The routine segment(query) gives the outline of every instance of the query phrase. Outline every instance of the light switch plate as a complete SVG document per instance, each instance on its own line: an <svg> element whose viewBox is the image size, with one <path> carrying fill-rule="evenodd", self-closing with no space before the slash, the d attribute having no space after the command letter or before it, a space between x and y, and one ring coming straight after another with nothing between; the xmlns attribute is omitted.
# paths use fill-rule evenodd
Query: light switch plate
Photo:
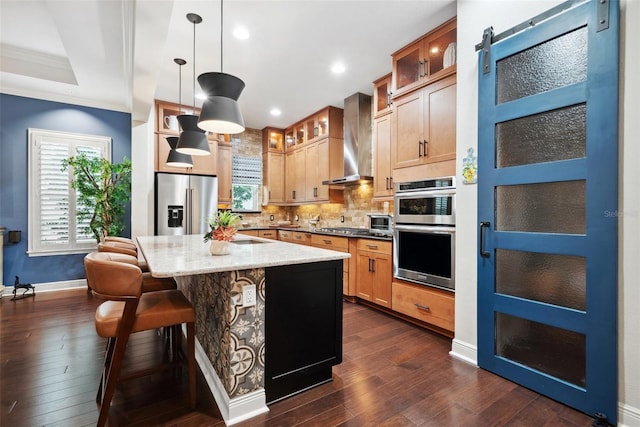
<svg viewBox="0 0 640 427"><path fill-rule="evenodd" d="M242 287L243 299L242 298L243 307L251 307L256 305L256 298L257 300L256 291L256 284L246 285Z"/></svg>

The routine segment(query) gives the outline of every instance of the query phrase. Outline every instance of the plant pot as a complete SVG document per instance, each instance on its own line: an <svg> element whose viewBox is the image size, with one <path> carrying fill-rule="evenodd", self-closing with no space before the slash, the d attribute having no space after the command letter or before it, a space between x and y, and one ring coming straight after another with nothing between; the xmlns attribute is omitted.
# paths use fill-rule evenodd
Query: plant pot
<svg viewBox="0 0 640 427"><path fill-rule="evenodd" d="M210 251L211 255L217 256L218 255L225 255L230 253L230 242L226 241L216 240L211 240L210 245Z"/></svg>

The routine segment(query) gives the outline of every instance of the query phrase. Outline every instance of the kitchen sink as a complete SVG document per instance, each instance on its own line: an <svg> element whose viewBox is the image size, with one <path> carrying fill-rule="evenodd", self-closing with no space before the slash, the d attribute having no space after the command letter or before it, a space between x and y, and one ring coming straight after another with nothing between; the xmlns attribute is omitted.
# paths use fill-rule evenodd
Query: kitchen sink
<svg viewBox="0 0 640 427"><path fill-rule="evenodd" d="M231 243L233 244L242 245L255 244L270 243L272 242L253 240L232 240Z"/></svg>

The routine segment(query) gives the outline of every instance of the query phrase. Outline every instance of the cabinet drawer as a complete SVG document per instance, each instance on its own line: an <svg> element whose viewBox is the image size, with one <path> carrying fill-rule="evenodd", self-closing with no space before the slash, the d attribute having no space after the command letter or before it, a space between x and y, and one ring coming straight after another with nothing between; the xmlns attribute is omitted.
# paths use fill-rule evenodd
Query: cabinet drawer
<svg viewBox="0 0 640 427"><path fill-rule="evenodd" d="M277 231L278 235L278 239L282 241L293 241L293 233L292 231L284 230L279 230Z"/></svg>
<svg viewBox="0 0 640 427"><path fill-rule="evenodd" d="M348 237L341 237L331 236L316 234L311 234L311 244L315 246L321 247L334 250L348 252Z"/></svg>
<svg viewBox="0 0 640 427"><path fill-rule="evenodd" d="M358 239L357 244L357 250L361 251L376 252L391 255L392 251L392 241L384 241L372 239Z"/></svg>
<svg viewBox="0 0 640 427"><path fill-rule="evenodd" d="M298 232L293 232L292 235L292 242L300 244L308 245L311 244L311 235L310 233Z"/></svg>
<svg viewBox="0 0 640 427"><path fill-rule="evenodd" d="M278 239L278 235L277 230L259 230L258 232L258 236L260 237L277 240Z"/></svg>
<svg viewBox="0 0 640 427"><path fill-rule="evenodd" d="M241 234L253 236L259 237L259 231L257 230L238 230L238 233Z"/></svg>
<svg viewBox="0 0 640 427"><path fill-rule="evenodd" d="M397 282L392 282L392 309L399 312L417 319L434 325L450 331L454 331L454 296L446 292L427 287Z"/></svg>

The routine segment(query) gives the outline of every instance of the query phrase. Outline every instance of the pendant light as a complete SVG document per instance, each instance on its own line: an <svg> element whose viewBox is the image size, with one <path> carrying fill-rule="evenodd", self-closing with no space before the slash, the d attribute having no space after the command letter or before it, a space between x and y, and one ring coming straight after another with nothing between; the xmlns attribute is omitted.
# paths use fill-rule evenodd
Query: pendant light
<svg viewBox="0 0 640 427"><path fill-rule="evenodd" d="M179 115L178 120L183 130L177 144L176 151L185 154L200 156L209 155L210 151L209 144L204 130L198 127L198 117L194 114L190 115ZM199 15L192 13L186 15L188 21L193 23L193 110L195 114L195 71L196 66L195 59L195 26L203 21Z"/></svg>
<svg viewBox="0 0 640 427"><path fill-rule="evenodd" d="M171 147L166 162L167 166L176 167L193 167L193 161L191 155L178 152L176 148L179 138L174 136L173 136L165 138ZM174 62L179 65L179 112L182 113L181 92L181 86L182 66L187 62L181 58L175 58Z"/></svg>
<svg viewBox="0 0 640 427"><path fill-rule="evenodd" d="M221 43L221 49L220 72L210 72L201 74L198 78L198 82L208 98L203 103L198 125L202 129L220 134L236 134L245 131L244 121L237 102L238 99L246 84L237 77L223 72L223 0L220 3L221 29L220 39Z"/></svg>

